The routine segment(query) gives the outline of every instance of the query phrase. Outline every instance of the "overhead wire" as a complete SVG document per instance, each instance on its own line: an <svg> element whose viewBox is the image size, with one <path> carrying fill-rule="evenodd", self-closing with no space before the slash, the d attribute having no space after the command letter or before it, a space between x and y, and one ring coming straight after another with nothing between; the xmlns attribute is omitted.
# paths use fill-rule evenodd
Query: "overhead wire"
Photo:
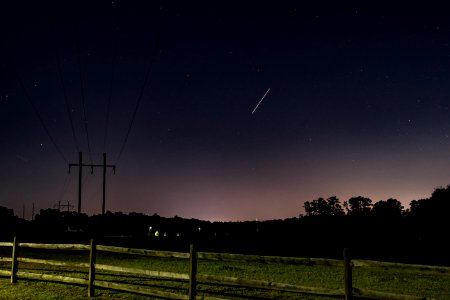
<svg viewBox="0 0 450 300"><path fill-rule="evenodd" d="M48 18L48 25L51 29L49 31L51 35L52 44L54 52L57 69L57 73L60 81L64 100L66 108L67 115L70 125L74 144L77 152L80 152L79 142L76 133L72 115L72 111L70 103L68 98L67 91L65 83L61 57L59 53L59 48L57 44L57 41L61 42L61 38L56 34L56 28L58 28L57 23L56 15L51 16L53 17Z"/></svg>
<svg viewBox="0 0 450 300"><path fill-rule="evenodd" d="M145 76L144 83L141 88L141 90L136 103L132 116L131 121L126 134L124 141L120 150L116 161L116 165L117 165L122 155L128 140L131 131L141 102L145 88L147 85L148 79L149 79L153 64L156 59L153 59L147 71Z"/></svg>
<svg viewBox="0 0 450 300"><path fill-rule="evenodd" d="M51 133L49 129L46 125L43 118L28 91L25 86L21 77L18 73L16 69L7 63L5 67L9 70L9 72L19 85L26 99L32 108L33 111L38 120L50 141L59 155L66 164L68 161L61 149L56 142Z"/></svg>
<svg viewBox="0 0 450 300"><path fill-rule="evenodd" d="M143 97L144 92L149 80L151 72L156 61L156 59L159 54L160 45L161 25L159 24L155 41L155 45L153 53L151 58L148 64L143 83L140 90L132 116L130 124L126 133L126 135L119 152L118 156L116 160L116 165L117 165L122 155L128 140L131 131L133 127L138 110ZM161 18L159 22L161 23Z"/></svg>
<svg viewBox="0 0 450 300"><path fill-rule="evenodd" d="M110 111L112 99L113 85L114 79L115 63L116 59L115 55L116 55L114 52L112 62L110 84L108 97L107 102L107 106L105 122L104 138L103 145L104 151L106 151L106 147L108 132L109 121L110 115Z"/></svg>
<svg viewBox="0 0 450 300"><path fill-rule="evenodd" d="M63 93L63 97L65 102L67 114L71 127L72 134L77 152L80 152L78 140L76 136L73 119L72 117L72 113L67 95L66 86L65 88L63 73L59 55L55 49L55 52L57 64L58 73L60 80Z"/></svg>
<svg viewBox="0 0 450 300"><path fill-rule="evenodd" d="M118 43L116 38L113 41L113 47L111 65L111 75L110 80L109 91L107 101L107 105L105 123L104 137L103 146L104 152L106 152L106 147L108 132L110 114L112 98L114 79L116 63L117 55L117 47ZM116 16L115 14L115 21L113 25L112 24L113 32L115 27L117 27L118 23L119 23L117 14Z"/></svg>
<svg viewBox="0 0 450 300"><path fill-rule="evenodd" d="M27 99L31 106L40 123L47 135L53 145L63 160L67 163L68 163L68 161L63 153L59 147L56 143L47 126L46 125L34 102L30 96L20 77L17 76L17 81L18 79L19 84L22 89L26 99Z"/></svg>
<svg viewBox="0 0 450 300"><path fill-rule="evenodd" d="M83 113L83 121L86 135L88 152L91 163L92 164L93 163L92 158L91 151L89 134L87 117L85 99L84 83L82 74L81 61L79 34L78 29L76 17L75 18L75 34L76 54L78 67L81 97L81 101Z"/></svg>

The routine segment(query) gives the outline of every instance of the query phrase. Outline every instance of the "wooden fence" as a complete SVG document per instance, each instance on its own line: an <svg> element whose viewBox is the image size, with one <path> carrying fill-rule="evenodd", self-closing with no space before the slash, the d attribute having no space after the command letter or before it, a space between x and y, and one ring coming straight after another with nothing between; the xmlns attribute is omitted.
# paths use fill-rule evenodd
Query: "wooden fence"
<svg viewBox="0 0 450 300"><path fill-rule="evenodd" d="M88 286L88 297L94 297L96 288L108 289L129 292L163 298L189 300L194 299L217 300L222 298L196 295L197 291L197 283L274 290L307 294L339 297L347 299L351 299L355 296L363 298L377 299L408 300L431 299L418 296L403 295L356 288L352 286L352 267L394 268L435 271L442 273L450 273L450 267L443 267L405 264L363 260L352 260L344 248L344 260L313 258L280 257L201 252L197 252L192 244L188 253L126 248L110 246L98 245L92 239L90 245L76 244L53 244L19 243L15 237L13 242L0 242L0 247L12 247L12 258L0 257L0 261L11 262L11 271L0 270L0 276L10 277L12 284L17 283L18 279L30 279ZM240 278L201 274L197 273L197 259L225 261L277 263L315 265L335 266L344 267L343 289L331 289L303 286L260 280L253 280ZM168 258L190 259L190 265L189 274L166 272L106 265L96 263L97 251ZM154 278L177 280L187 282L189 286L187 295L152 289L148 287L130 284L112 282L95 279L97 271L108 271L118 273L136 275L142 275ZM19 248L23 248L89 251L89 263L78 263L19 257ZM88 269L88 279L20 271L19 262Z"/></svg>

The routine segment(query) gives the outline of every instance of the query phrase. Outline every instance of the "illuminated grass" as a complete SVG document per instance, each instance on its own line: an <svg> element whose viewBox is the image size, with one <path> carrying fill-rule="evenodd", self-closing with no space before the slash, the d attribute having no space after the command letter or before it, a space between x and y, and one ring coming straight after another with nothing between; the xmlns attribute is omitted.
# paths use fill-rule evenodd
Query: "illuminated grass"
<svg viewBox="0 0 450 300"><path fill-rule="evenodd" d="M343 268L339 267L295 265L290 265L274 263L249 263L210 261L198 260L198 274L204 274L226 276L268 281L298 285L334 289L343 288ZM430 297L440 299L450 299L450 275L435 273L428 271L403 271L399 269L386 269L374 268L368 269L356 267L353 271L353 283L355 287L387 292ZM44 282L20 280L18 284L11 285L8 278L0 277L0 299L87 299L87 287ZM104 253L98 252L97 263L125 267L179 273L189 273L189 261L184 259L156 258L131 255ZM205 294L205 290L211 295L224 294L226 298L235 299L259 298L264 299L318 299L318 296L301 295L292 293L233 287L222 287L203 284L198 284L199 294ZM155 289L178 293L187 294L187 283L182 281L164 280L104 272L98 272L97 280L104 280L150 286ZM22 255L28 257L77 262L88 262L88 253L82 252L69 253L65 252L39 251L28 251ZM76 277L87 278L87 269L71 270L36 264L20 263L19 269L24 271L45 273ZM133 294L99 289L95 293L98 299L150 299ZM0 269L9 270L11 263L1 262ZM333 299L327 296L319 299Z"/></svg>
<svg viewBox="0 0 450 300"><path fill-rule="evenodd" d="M425 271L406 271L398 269L390 269L372 268L368 269L358 268L354 268L353 273L353 285L356 287L365 288L380 291L402 294L436 298L439 299L450 299L450 274L440 274L435 272Z"/></svg>

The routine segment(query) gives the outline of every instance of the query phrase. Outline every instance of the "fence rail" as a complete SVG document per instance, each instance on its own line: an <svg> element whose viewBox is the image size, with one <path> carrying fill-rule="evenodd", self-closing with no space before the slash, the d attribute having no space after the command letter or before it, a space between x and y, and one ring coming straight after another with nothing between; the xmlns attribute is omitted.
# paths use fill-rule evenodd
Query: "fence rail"
<svg viewBox="0 0 450 300"><path fill-rule="evenodd" d="M18 273L17 271L17 278L20 279L31 279L35 280L48 281L65 283L83 285L88 285L89 281L85 279L81 278L69 277L57 275L28 272L19 271Z"/></svg>
<svg viewBox="0 0 450 300"><path fill-rule="evenodd" d="M315 265L336 266L343 267L343 261L335 259L313 258L284 257L272 256L263 256L251 255L235 254L221 253L201 252L197 253L199 259L213 260L224 261L234 261L254 263L274 263L297 264L309 265L311 266Z"/></svg>
<svg viewBox="0 0 450 300"><path fill-rule="evenodd" d="M83 268L87 268L89 267L89 263L80 263L68 262L58 261L43 259L23 258L18 257L20 258L16 259L20 262L30 263L47 265L54 266L63 266L70 267ZM10 261L12 260L11 258Z"/></svg>
<svg viewBox="0 0 450 300"><path fill-rule="evenodd" d="M308 287L289 284L273 282L269 281L245 279L241 278L199 274L197 277L198 281L204 283L221 285L246 287L255 288L274 290L293 292L311 294L319 295L338 296L344 296L344 289L331 289L312 287Z"/></svg>
<svg viewBox="0 0 450 300"><path fill-rule="evenodd" d="M144 249L124 248L120 247L110 246L97 245L96 250L99 251L118 253L127 254L140 255L156 257L173 258L189 259L189 253L177 252L166 251L148 250Z"/></svg>
<svg viewBox="0 0 450 300"><path fill-rule="evenodd" d="M28 243L19 243L18 246L22 248L46 249L51 250L74 250L87 251L91 250L89 245L77 244L48 244Z"/></svg>
<svg viewBox="0 0 450 300"><path fill-rule="evenodd" d="M0 257L0 262L11 262L12 260L12 258L6 257Z"/></svg>
<svg viewBox="0 0 450 300"><path fill-rule="evenodd" d="M189 253L128 248L98 245L92 239L90 245L78 244L54 244L18 243L16 237L13 242L0 242L0 247L13 247L12 258L0 257L0 262L11 262L11 271L0 270L0 276L11 277L11 283L16 283L18 279L30 279L88 286L88 296L93 297L95 293L95 287L116 290L170 299L193 299L218 300L222 298L201 295L197 295L197 282L204 284L226 286L233 286L300 293L305 294L344 297L351 300L353 296L367 298L401 300L408 300L431 299L417 296L403 295L357 288L352 286L352 267L414 270L450 273L450 267L405 264L364 260L351 260L344 249L344 260L317 258L304 258L248 255L204 252L196 252L192 245ZM221 261L229 261L269 263L301 264L310 266L318 265L344 267L344 278L343 289L331 289L303 286L260 280L202 274L197 274L197 259ZM96 251L169 258L190 259L190 269L189 274L167 272L115 266L100 264L96 263ZM157 290L144 286L99 280L94 277L100 271L136 275L140 275L153 278L175 280L189 283L188 294L181 294ZM89 251L89 263L66 262L53 260L18 257L18 248L26 248L60 250L72 250ZM58 275L19 271L19 262L46 265L88 269L88 279L63 276Z"/></svg>
<svg viewBox="0 0 450 300"><path fill-rule="evenodd" d="M384 262L369 260L355 260L351 260L354 267L367 267L365 268L372 267L376 268L395 269L401 269L405 270L406 269L420 271L430 271L442 273L450 273L450 267L422 265L414 264L395 263L391 262Z"/></svg>
<svg viewBox="0 0 450 300"><path fill-rule="evenodd" d="M185 280L188 281L190 276L187 274L167 272L157 271L146 270L142 269L122 267L99 264L96 264L96 270L116 272L119 273L125 273L135 275L141 275L165 279Z"/></svg>
<svg viewBox="0 0 450 300"><path fill-rule="evenodd" d="M189 297L186 295L182 295L170 292L159 291L145 287L128 284L121 283L117 283L105 281L96 281L96 286L104 288L122 291L126 291L134 293L137 293L145 295L158 297L172 299L189 300Z"/></svg>
<svg viewBox="0 0 450 300"><path fill-rule="evenodd" d="M435 300L437 299L428 298L419 296L405 295L391 293L385 292L376 291L365 289L354 288L353 291L353 295L355 296L372 299L396 300Z"/></svg>

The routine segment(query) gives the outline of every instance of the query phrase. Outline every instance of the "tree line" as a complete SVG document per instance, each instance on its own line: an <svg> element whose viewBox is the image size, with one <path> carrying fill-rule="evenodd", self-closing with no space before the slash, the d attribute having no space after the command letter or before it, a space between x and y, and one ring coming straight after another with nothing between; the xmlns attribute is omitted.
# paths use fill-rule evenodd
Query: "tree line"
<svg viewBox="0 0 450 300"><path fill-rule="evenodd" d="M409 209L405 210L401 202L395 199L382 200L373 204L372 200L368 198L360 196L351 198L347 201L344 201L342 205L340 201L335 195L326 199L321 197L311 201L306 201L304 204L304 209L307 216L339 216L347 214L347 215L368 216L372 215L382 217L399 217L408 215L411 211ZM425 200L418 200L420 201L413 200L411 203L415 212L422 209L417 203L427 201Z"/></svg>
<svg viewBox="0 0 450 300"><path fill-rule="evenodd" d="M435 189L429 198L411 201L409 210L404 208L400 201L391 198L387 200L382 200L374 203L371 199L361 196L351 198L341 204L340 200L334 196L325 199L321 197L311 201L307 201L303 204L306 216L337 216L344 215L363 216L396 217L414 217L440 219L446 219L450 208L450 184L446 187L440 187Z"/></svg>
<svg viewBox="0 0 450 300"><path fill-rule="evenodd" d="M64 212L57 209L42 209L32 222L15 217L12 209L0 207L0 238L7 241L17 234L22 240L41 242L52 241L87 242L92 237L97 237L101 242L120 246L175 250L187 250L189 243L196 242L200 250L211 251L273 255L321 257L339 258L344 247L350 248L354 256L362 258L423 263L450 264L450 247L446 241L450 227L450 186L435 189L429 198L411 201L409 208L405 209L397 199L389 199L373 203L371 199L362 196L354 197L342 202L337 197L319 198L303 203L304 213L292 218L280 220L233 222L214 222L176 217L166 218L156 214L150 215L135 213L108 212L104 215L89 216L72 212Z"/></svg>

